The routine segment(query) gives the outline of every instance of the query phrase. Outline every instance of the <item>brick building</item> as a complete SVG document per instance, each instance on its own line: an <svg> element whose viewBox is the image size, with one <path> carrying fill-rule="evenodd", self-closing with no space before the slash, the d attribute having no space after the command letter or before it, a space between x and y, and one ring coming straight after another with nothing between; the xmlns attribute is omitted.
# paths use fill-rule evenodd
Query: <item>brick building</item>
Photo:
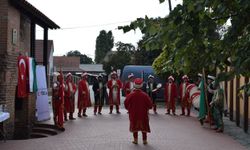
<svg viewBox="0 0 250 150"><path fill-rule="evenodd" d="M104 69L103 68L103 64L80 64L80 68L84 71L89 73L92 74L96 75L105 73Z"/></svg>
<svg viewBox="0 0 250 150"><path fill-rule="evenodd" d="M68 74L66 73L71 72L73 74L77 73L75 72L80 72L82 71L79 66L80 66L80 57L75 57L59 56L54 56L54 71L55 71L59 72L61 68L64 74Z"/></svg>
<svg viewBox="0 0 250 150"><path fill-rule="evenodd" d="M0 3L0 58L1 56L0 63L0 104L6 105L7 110L10 114L10 118L6 121L5 121L1 127L7 132L7 136L9 139L21 137L28 137L35 119L35 94L30 92L28 98L20 100L15 97L17 82L17 58L19 54L35 57L35 29L36 25L40 26L44 29L43 50L43 63L46 67L48 63L47 55L48 51L48 29L56 29L60 27L34 7L25 0L1 0Z"/></svg>
<svg viewBox="0 0 250 150"><path fill-rule="evenodd" d="M51 81L49 82L48 83L48 87L52 86L51 85L51 83L53 79L53 62L54 64L53 59L54 45L53 40L48 40L47 49L48 50L47 54L46 58L47 56L47 66L46 64L47 69L47 73L48 81ZM43 65L44 63L43 57L44 55L43 49L44 45L44 41L42 40L36 40L35 43L35 59L37 64L39 65ZM50 91L52 90L51 88Z"/></svg>
<svg viewBox="0 0 250 150"><path fill-rule="evenodd" d="M48 61L47 67L48 72L47 72L49 76L52 76L53 74L53 59L54 45L53 40L48 40L47 49L48 49L47 58L47 63ZM40 65L44 64L43 55L44 55L43 52L43 45L44 41L42 40L36 40L35 45L35 57L37 64L41 64Z"/></svg>
<svg viewBox="0 0 250 150"><path fill-rule="evenodd" d="M93 84L93 83L95 79L98 74L104 74L105 72L103 69L103 65L101 64L80 64L80 57L74 56L75 57L59 56L54 56L54 71L59 72L60 70L60 68L65 76L69 72L73 74L73 79L75 83L79 83L78 82L82 73L85 72L89 73L90 75L88 79L89 83L89 84Z"/></svg>

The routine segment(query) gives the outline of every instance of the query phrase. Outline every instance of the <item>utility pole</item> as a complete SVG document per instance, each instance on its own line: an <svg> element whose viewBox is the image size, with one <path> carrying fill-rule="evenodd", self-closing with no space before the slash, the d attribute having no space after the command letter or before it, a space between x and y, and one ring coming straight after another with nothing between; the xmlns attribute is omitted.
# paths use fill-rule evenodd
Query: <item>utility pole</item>
<svg viewBox="0 0 250 150"><path fill-rule="evenodd" d="M171 13L172 9L171 0L168 0L169 6L169 10Z"/></svg>

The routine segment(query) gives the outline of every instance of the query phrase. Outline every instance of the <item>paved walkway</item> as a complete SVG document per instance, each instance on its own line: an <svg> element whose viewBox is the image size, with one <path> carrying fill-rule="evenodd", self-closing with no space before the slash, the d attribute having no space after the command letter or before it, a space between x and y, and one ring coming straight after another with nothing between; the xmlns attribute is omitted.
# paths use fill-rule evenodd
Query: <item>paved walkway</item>
<svg viewBox="0 0 250 150"><path fill-rule="evenodd" d="M225 117L224 119L225 129L224 133L231 136L234 139L250 150L250 135L249 133L245 133L242 128L238 127L237 127L235 122L230 121L228 117Z"/></svg>
<svg viewBox="0 0 250 150"><path fill-rule="evenodd" d="M148 136L149 145L143 145L141 139L139 141L139 145L135 145L131 143L132 139L132 135L129 132L129 127L128 116L125 109L121 109L122 114L116 114L108 115L108 108L104 108L103 115L93 116L93 109L86 110L90 117L84 118L78 118L74 121L68 121L65 125L66 131L59 134L58 135L45 138L26 140L8 141L4 143L0 141L0 149L3 150L76 150L125 150L130 149L138 150L142 149L149 150L212 150L246 150L246 148L227 134L216 133L207 127L201 127L194 114L190 117L164 115L164 108L159 108L159 115L150 114L150 123L152 132Z"/></svg>

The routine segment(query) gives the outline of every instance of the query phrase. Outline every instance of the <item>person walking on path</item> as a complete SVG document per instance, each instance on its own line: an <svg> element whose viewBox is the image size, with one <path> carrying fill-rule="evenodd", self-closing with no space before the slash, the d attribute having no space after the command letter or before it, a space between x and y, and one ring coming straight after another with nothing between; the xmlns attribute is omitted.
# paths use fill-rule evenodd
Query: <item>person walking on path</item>
<svg viewBox="0 0 250 150"><path fill-rule="evenodd" d="M158 87L157 89L157 83L155 81L155 77L153 75L149 75L148 78L148 82L147 82L145 86L144 84L144 91L147 92L148 96L151 98L153 105L153 110L156 115L157 113L157 105L156 103L157 93L159 89Z"/></svg>
<svg viewBox="0 0 250 150"><path fill-rule="evenodd" d="M52 99L52 105L54 117L54 122L57 127L62 131L65 131L65 129L63 125L64 121L63 117L64 113L64 90L63 77L62 73L59 75L57 75L57 82L56 80L53 84Z"/></svg>
<svg viewBox="0 0 250 150"><path fill-rule="evenodd" d="M124 91L126 97L128 95L133 91L134 87L134 75L132 72L129 76L128 74L128 80L125 85L124 87Z"/></svg>
<svg viewBox="0 0 250 150"><path fill-rule="evenodd" d="M117 114L120 114L119 108L120 102L120 91L122 87L122 83L118 78L117 74L115 71L111 73L111 80L108 81L107 85L109 89L109 100L110 110L110 114L112 114L113 109L113 105L117 106L116 107L116 110Z"/></svg>
<svg viewBox="0 0 250 150"><path fill-rule="evenodd" d="M185 75L182 77L182 81L183 81L180 86L179 88L180 100L181 100L182 114L180 115L185 115L185 109L187 109L187 116L191 116L190 115L191 101L190 103L186 94L186 87L190 84L189 81L188 77L189 76Z"/></svg>
<svg viewBox="0 0 250 150"><path fill-rule="evenodd" d="M207 89L206 87L207 91L207 96L208 104L210 104L213 98L214 94L214 87L213 83L216 83L214 82L215 78L215 77L211 75L208 75L207 78ZM207 110L207 115L205 120L203 121L206 123L211 123L213 126L214 122L213 114L211 114L210 109L211 111L211 107L207 108L210 110L208 112Z"/></svg>
<svg viewBox="0 0 250 150"><path fill-rule="evenodd" d="M215 121L216 128L213 128L217 131L215 132L223 132L224 128L223 119L224 103L224 92L222 88L220 86L218 82L215 82L214 85L215 90L214 93L212 100L210 103L212 113L214 121Z"/></svg>
<svg viewBox="0 0 250 150"><path fill-rule="evenodd" d="M177 98L177 87L175 83L174 82L174 78L173 76L169 76L168 79L168 81L165 86L165 100L166 104L167 112L166 114L170 114L170 110L172 110L173 115L177 115L175 113L175 102Z"/></svg>
<svg viewBox="0 0 250 150"><path fill-rule="evenodd" d="M89 87L88 80L87 82L88 75L87 73L83 73L82 76L82 78L80 82L79 81L78 90L78 110L79 108L78 117L80 117L81 119L82 116L87 117L86 112L87 107L90 107L91 105L90 96Z"/></svg>
<svg viewBox="0 0 250 150"><path fill-rule="evenodd" d="M127 96L124 102L125 107L128 111L129 115L130 126L129 128L131 133L132 131L134 139L133 142L134 144L138 144L138 132L140 131L142 132L143 144L147 144L147 133L150 132L149 119L148 113L149 109L151 109L153 105L152 101L151 101L149 96L144 92L141 89L143 85L143 80L139 78L136 78L134 82L134 87L135 87L134 91Z"/></svg>
<svg viewBox="0 0 250 150"><path fill-rule="evenodd" d="M70 73L69 72L66 76L65 93L65 99L64 118L66 122L68 119L67 113L69 113L69 119L71 120L75 120L75 117L74 119L73 114L75 110L75 99L76 85L73 83L72 78L72 74Z"/></svg>
<svg viewBox="0 0 250 150"><path fill-rule="evenodd" d="M102 74L101 76L100 74L97 78L97 79L94 83L92 88L94 92L95 103L94 108L94 114L95 116L98 110L98 114L101 115L102 113L101 114L102 106L103 106L106 93L106 85L104 83Z"/></svg>

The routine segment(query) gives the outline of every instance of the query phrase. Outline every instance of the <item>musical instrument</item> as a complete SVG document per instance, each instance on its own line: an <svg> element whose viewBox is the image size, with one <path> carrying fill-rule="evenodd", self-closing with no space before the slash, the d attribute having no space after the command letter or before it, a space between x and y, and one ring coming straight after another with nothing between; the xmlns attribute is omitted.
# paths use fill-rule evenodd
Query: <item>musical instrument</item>
<svg viewBox="0 0 250 150"><path fill-rule="evenodd" d="M192 104L195 108L199 108L200 106L200 91L199 91L197 86L194 84L189 84L186 88L186 94L188 98L188 101L192 103Z"/></svg>

